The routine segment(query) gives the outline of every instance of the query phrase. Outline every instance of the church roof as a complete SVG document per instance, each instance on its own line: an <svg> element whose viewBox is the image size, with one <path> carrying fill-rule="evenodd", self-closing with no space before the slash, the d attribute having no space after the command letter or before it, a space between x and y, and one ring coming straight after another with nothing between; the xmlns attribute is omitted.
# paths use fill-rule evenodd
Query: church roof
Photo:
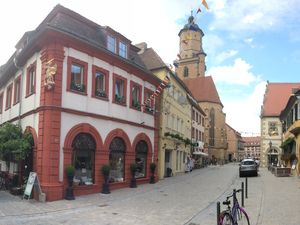
<svg viewBox="0 0 300 225"><path fill-rule="evenodd" d="M281 112L285 107L287 103L289 98L293 92L294 89L300 88L300 83L268 83L266 87L266 91L264 97L263 104L261 110L261 117L279 117Z"/></svg>
<svg viewBox="0 0 300 225"><path fill-rule="evenodd" d="M184 26L180 31L178 35L180 36L181 32L184 31L190 30L194 31L199 32L203 35L201 36L204 36L204 33L203 32L195 22L194 24L194 17L191 15L188 20L188 23L184 25Z"/></svg>
<svg viewBox="0 0 300 225"><path fill-rule="evenodd" d="M200 77L185 79L183 81L192 93L195 98L198 102L208 102L220 104L223 108L223 105L220 99L216 88L213 80L211 76L207 76L205 77Z"/></svg>

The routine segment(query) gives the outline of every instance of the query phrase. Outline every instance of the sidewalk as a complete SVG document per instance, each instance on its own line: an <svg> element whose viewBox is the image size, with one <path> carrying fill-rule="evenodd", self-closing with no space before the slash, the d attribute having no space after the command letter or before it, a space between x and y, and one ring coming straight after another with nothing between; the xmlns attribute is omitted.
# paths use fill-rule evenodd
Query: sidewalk
<svg viewBox="0 0 300 225"><path fill-rule="evenodd" d="M245 182L245 178L238 178L237 165L229 164L222 166L217 166L196 170L191 173L169 178L152 185L148 184L142 185L135 189L127 188L113 191L110 195L99 194L101 193L78 197L73 201L63 200L43 203L32 200L23 200L19 197L13 196L6 192L0 190L0 225L15 224L36 224L36 220L41 224L61 224L63 220L65 224L108 224L119 225L133 224L172 225L176 224L183 225L216 225L216 202L225 200L225 196L230 194L233 188L241 188L241 182ZM259 177L248 178L248 197L245 201L245 208L250 218L251 225L300 225L300 179L296 177L276 177L264 168L260 168Z"/></svg>
<svg viewBox="0 0 300 225"><path fill-rule="evenodd" d="M300 179L297 177L277 177L265 168L261 168L259 172L259 177L256 179L248 179L248 197L245 201L245 208L250 216L251 225L300 225ZM240 179L243 180L245 183L245 179Z"/></svg>

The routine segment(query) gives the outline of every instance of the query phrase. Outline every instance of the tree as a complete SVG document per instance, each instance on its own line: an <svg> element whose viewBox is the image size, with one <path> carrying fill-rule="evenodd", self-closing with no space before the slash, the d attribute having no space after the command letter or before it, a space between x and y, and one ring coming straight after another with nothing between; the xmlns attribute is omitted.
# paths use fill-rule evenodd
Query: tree
<svg viewBox="0 0 300 225"><path fill-rule="evenodd" d="M8 162L12 160L24 160L31 149L33 144L33 138L31 134L27 133L23 134L21 126L17 124L17 125L8 122L3 124L0 128L0 159L1 159Z"/></svg>

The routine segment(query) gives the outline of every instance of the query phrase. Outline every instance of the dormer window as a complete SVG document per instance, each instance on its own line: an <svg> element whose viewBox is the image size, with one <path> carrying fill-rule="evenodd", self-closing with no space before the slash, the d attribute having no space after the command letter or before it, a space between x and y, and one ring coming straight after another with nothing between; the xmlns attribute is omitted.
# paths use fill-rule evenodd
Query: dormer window
<svg viewBox="0 0 300 225"><path fill-rule="evenodd" d="M119 55L124 58L127 58L127 45L125 43L121 42L119 42Z"/></svg>
<svg viewBox="0 0 300 225"><path fill-rule="evenodd" d="M108 50L114 53L116 53L116 39L113 37L109 35L108 34L107 42L107 46Z"/></svg>

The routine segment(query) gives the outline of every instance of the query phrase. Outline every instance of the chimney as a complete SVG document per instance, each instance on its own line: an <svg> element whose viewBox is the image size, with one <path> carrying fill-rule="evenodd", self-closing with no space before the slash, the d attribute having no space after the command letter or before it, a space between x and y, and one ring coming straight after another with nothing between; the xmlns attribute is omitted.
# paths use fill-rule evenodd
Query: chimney
<svg viewBox="0 0 300 225"><path fill-rule="evenodd" d="M134 45L141 50L137 53L140 54L144 53L144 52L147 48L147 44L144 42Z"/></svg>

